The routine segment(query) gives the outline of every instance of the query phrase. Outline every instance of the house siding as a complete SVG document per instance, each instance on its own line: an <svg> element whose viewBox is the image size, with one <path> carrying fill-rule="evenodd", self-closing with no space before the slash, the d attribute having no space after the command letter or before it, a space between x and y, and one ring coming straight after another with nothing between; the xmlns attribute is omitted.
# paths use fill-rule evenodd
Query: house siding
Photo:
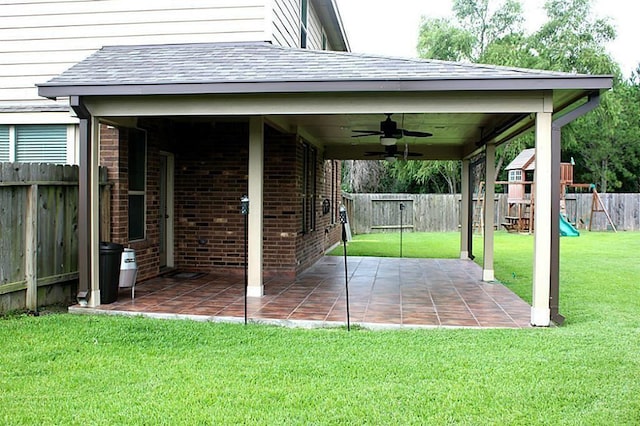
<svg viewBox="0 0 640 426"><path fill-rule="evenodd" d="M315 50L322 50L322 35L324 30L321 23L320 19L317 14L316 11L311 2L309 4L308 29L307 44L307 48Z"/></svg>
<svg viewBox="0 0 640 426"><path fill-rule="evenodd" d="M292 47L300 47L301 26L300 15L300 0L274 0L273 31L273 43L281 46ZM322 35L324 30L320 19L313 5L311 0L309 0L308 6L307 29L307 49L322 50ZM327 42L327 50L329 46Z"/></svg>
<svg viewBox="0 0 640 426"><path fill-rule="evenodd" d="M274 0L273 19L273 29L272 31L274 44L289 47L300 47L300 0Z"/></svg>
<svg viewBox="0 0 640 426"><path fill-rule="evenodd" d="M51 1L24 0L3 4L0 16L0 61L3 65L0 71L0 105L4 106L47 103L38 97L35 84L46 81L70 67L104 45L117 45L249 41L263 41L271 38L267 22L267 7L264 0L201 0L197 2L188 2L175 0L158 0L151 2L120 0L91 1L87 0Z"/></svg>

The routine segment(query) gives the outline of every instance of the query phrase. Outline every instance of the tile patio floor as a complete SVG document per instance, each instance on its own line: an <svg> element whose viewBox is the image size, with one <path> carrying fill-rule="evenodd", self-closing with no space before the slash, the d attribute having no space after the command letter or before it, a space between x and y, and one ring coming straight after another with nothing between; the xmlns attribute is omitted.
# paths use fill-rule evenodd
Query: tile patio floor
<svg viewBox="0 0 640 426"><path fill-rule="evenodd" d="M481 281L481 268L471 261L448 259L410 259L359 257L350 257L348 261L350 313L351 323L373 328L454 326L459 327L530 327L530 306L500 283L485 283ZM72 306L70 312L85 313L139 314L156 317L240 322L244 317L243 276L223 275L212 272L193 279L159 277L138 283L133 301L129 289L120 289L118 301L95 309ZM265 297L248 299L248 316L250 321L285 325L310 327L344 325L346 321L344 263L342 257L325 257L295 280L270 279L265 281Z"/></svg>

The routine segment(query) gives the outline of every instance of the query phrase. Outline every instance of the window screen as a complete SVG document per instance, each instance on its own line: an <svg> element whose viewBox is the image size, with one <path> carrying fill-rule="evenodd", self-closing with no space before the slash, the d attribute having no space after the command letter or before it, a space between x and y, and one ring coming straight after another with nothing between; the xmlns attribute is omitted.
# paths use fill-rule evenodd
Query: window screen
<svg viewBox="0 0 640 426"><path fill-rule="evenodd" d="M15 125L16 148L15 153L15 162L66 163L67 157L67 125Z"/></svg>
<svg viewBox="0 0 640 426"><path fill-rule="evenodd" d="M5 162L10 161L9 154L10 153L9 148L9 126L4 125L0 125L0 161Z"/></svg>

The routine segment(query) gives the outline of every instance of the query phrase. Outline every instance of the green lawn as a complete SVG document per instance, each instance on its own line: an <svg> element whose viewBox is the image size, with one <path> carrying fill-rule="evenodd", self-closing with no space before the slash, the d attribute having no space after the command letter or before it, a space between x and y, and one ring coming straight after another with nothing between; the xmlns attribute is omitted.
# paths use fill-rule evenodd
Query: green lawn
<svg viewBox="0 0 640 426"><path fill-rule="evenodd" d="M636 258L640 248L640 233L583 233L582 237L561 239L561 312L568 317L565 327L538 329L372 331L335 329L310 330L131 318L76 316L61 314L37 317L15 316L0 320L0 423L7 424L474 424L501 424L640 425L640 263ZM496 276L525 298L530 298L532 245L531 236L500 233L496 235ZM427 242L428 255L456 257L458 234L408 235ZM359 241L349 243L350 254L356 254ZM474 245L481 250L481 238L475 238ZM411 255L407 244L403 254Z"/></svg>

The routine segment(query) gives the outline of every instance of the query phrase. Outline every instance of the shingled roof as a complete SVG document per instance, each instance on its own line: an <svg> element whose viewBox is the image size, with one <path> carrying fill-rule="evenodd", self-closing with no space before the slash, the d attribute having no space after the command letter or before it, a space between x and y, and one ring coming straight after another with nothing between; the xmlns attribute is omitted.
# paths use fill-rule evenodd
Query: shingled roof
<svg viewBox="0 0 640 426"><path fill-rule="evenodd" d="M39 85L41 95L49 97L74 95L192 93L307 92L316 91L499 90L581 89L599 89L603 88L602 76L594 76L432 60L399 58L340 52L285 48L265 43L211 43L203 44L146 45L140 46L112 46L103 48L48 82Z"/></svg>

